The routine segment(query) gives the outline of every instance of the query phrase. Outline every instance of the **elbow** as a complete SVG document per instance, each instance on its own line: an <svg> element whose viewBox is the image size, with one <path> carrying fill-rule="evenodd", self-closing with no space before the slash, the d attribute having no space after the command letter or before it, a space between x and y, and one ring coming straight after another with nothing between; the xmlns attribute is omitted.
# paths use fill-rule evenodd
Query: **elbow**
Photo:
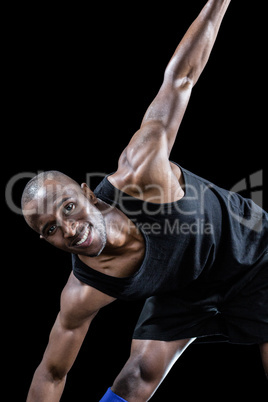
<svg viewBox="0 0 268 402"><path fill-rule="evenodd" d="M175 89L180 90L191 89L194 85L196 83L194 71L190 70L185 74L178 74L176 73L168 66L165 71L164 78L164 82L167 83Z"/></svg>
<svg viewBox="0 0 268 402"><path fill-rule="evenodd" d="M175 88L180 89L188 89L186 90L192 89L196 81L194 80L194 76L193 78L189 73L189 75L185 75L187 76L177 78L174 83L175 87Z"/></svg>
<svg viewBox="0 0 268 402"><path fill-rule="evenodd" d="M207 19L206 26L202 30L202 36L198 35L193 41L180 44L177 50L168 65L165 71L165 80L168 80L173 83L178 88L184 88L193 87L198 80L207 63L216 38L217 30L213 21Z"/></svg>
<svg viewBox="0 0 268 402"><path fill-rule="evenodd" d="M60 368L53 365L47 366L42 363L38 366L38 367L35 374L39 379L48 383L58 384L66 381L67 373L67 371L65 370L60 369Z"/></svg>
<svg viewBox="0 0 268 402"><path fill-rule="evenodd" d="M66 381L67 376L67 372L65 371L59 370L59 369L55 367L51 367L48 371L47 374L49 377L50 381L54 383L55 384L61 383Z"/></svg>
<svg viewBox="0 0 268 402"><path fill-rule="evenodd" d="M49 398L45 400L50 400L50 396L54 401L55 395L61 395L65 385L67 375L59 372L48 369L41 363L36 370L34 375L33 380L28 393L27 402L34 402L38 400L43 400L44 395Z"/></svg>
<svg viewBox="0 0 268 402"><path fill-rule="evenodd" d="M180 59L173 57L167 66L164 73L164 83L167 83L174 88L179 89L187 89L193 87L196 81L195 78L198 67L186 54L184 57Z"/></svg>
<svg viewBox="0 0 268 402"><path fill-rule="evenodd" d="M189 60L185 58L182 63L176 64L175 60L171 60L167 66L164 73L164 83L167 84L176 89L189 89L194 86L196 80L195 78L198 67Z"/></svg>

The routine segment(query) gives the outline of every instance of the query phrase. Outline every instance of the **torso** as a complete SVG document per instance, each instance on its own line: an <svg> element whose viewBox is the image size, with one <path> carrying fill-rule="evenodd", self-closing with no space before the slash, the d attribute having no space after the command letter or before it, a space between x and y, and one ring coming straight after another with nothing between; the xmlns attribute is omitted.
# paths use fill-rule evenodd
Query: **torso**
<svg viewBox="0 0 268 402"><path fill-rule="evenodd" d="M99 200L111 206L111 211L122 211L125 223L128 218L135 222L145 239L145 244L138 241L138 237L126 237L127 243L122 245L123 254L116 257L114 253L111 265L101 257L100 264L89 268L76 256L72 256L74 274L78 280L112 297L127 300L145 299L151 296L175 292L181 300L185 299L185 302L195 302L198 309L198 301L209 301L211 295L221 294L223 298L234 296L244 283L254 276L259 269L258 261L267 250L267 214L255 204L237 194L225 190L185 169L181 168L186 187L185 191L187 196L173 203L159 206L145 202L141 199L130 197L120 191L105 177L97 187L95 193ZM136 259L133 264L125 265L127 261L124 256ZM142 253L137 256L138 247L142 248ZM105 267L108 271L104 274Z"/></svg>

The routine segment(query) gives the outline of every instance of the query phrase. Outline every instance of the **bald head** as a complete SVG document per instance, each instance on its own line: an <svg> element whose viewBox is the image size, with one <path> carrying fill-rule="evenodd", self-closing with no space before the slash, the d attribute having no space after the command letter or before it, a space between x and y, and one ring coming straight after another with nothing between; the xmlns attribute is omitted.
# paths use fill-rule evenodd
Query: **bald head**
<svg viewBox="0 0 268 402"><path fill-rule="evenodd" d="M23 192L21 201L21 205L24 216L28 224L32 226L30 223L33 217L37 214L39 215L50 212L49 203L58 197L63 194L66 189L71 189L77 193L81 193L81 188L79 184L71 178L63 173L58 171L53 170L40 173L29 181L26 185Z"/></svg>
<svg viewBox="0 0 268 402"><path fill-rule="evenodd" d="M38 197L38 193L43 189L45 185L49 185L49 183L58 183L62 185L72 184L75 186L79 187L79 184L68 176L61 172L53 170L49 171L43 172L34 177L27 183L25 187L22 195L21 204L22 210L24 210L25 205Z"/></svg>

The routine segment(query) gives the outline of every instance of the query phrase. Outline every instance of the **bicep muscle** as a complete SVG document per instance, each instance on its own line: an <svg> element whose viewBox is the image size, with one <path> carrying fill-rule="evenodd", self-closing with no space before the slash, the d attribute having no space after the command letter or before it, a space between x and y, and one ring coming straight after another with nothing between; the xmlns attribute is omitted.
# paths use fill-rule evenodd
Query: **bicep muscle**
<svg viewBox="0 0 268 402"><path fill-rule="evenodd" d="M189 101L192 87L190 83L182 82L176 87L175 83L167 77L164 81L162 86L159 92L147 110L143 119L140 129L134 135L122 155L121 160L124 156L130 165L135 169L148 159L153 160L159 159L158 165L162 158L163 163L167 163L168 159L176 138L177 134L179 128Z"/></svg>
<svg viewBox="0 0 268 402"><path fill-rule="evenodd" d="M147 110L143 119L141 127L142 128L151 123L154 130L156 125L164 131L167 145L167 151L169 155L174 144L178 130L182 121L184 115L191 95L192 85L187 79L176 82L168 76L166 76L159 92Z"/></svg>

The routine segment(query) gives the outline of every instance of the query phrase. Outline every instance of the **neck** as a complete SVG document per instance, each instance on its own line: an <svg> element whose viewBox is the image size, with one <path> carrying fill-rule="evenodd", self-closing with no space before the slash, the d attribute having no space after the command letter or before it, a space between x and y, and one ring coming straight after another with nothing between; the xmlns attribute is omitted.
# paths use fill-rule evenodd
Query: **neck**
<svg viewBox="0 0 268 402"><path fill-rule="evenodd" d="M101 254L102 256L107 255L117 255L122 253L131 243L134 238L138 235L136 227L130 219L117 208L111 206L107 204L103 201L98 199L98 203L96 205L102 214L104 219L106 229L107 241L105 246Z"/></svg>
<svg viewBox="0 0 268 402"><path fill-rule="evenodd" d="M142 235L134 224L125 214L115 207L111 207L101 200L98 200L97 206L103 217L105 225L107 238L105 247L99 255L95 257L83 256L79 256L82 261L90 267L96 270L115 277L125 277L133 274L141 265L145 251L145 246L144 239Z"/></svg>

